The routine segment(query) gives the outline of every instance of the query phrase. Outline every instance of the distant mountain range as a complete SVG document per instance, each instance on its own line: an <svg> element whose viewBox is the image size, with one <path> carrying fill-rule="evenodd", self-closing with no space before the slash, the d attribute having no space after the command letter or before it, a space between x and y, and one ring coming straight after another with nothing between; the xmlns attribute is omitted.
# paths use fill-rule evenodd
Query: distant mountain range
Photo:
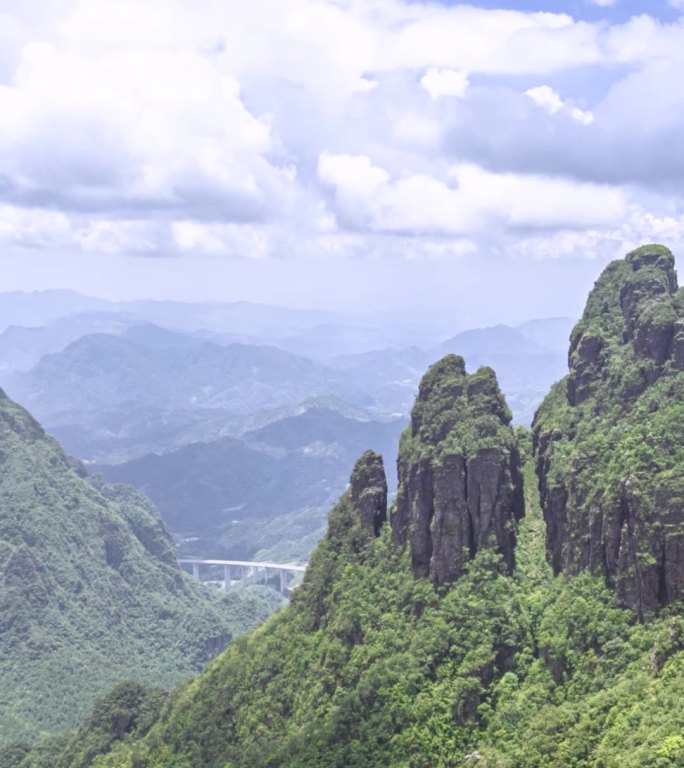
<svg viewBox="0 0 684 768"><path fill-rule="evenodd" d="M370 445L389 455L397 449L400 434L405 424L403 419L381 422L351 418L331 408L314 402L261 428L244 433L241 439L227 438L205 443L194 443L162 455L149 455L122 464L93 466L91 470L102 472L110 481L130 484L140 489L155 502L169 527L179 534L181 553L230 557L251 558L259 550L270 549L270 559L277 559L277 552L289 559L305 560L314 541L297 542L304 523L308 534L323 531L326 510L345 488L350 461ZM283 516L297 516L300 526L292 533L273 525L273 521Z"/></svg>
<svg viewBox="0 0 684 768"><path fill-rule="evenodd" d="M167 346L136 343L120 336L97 334L81 337L61 352L45 356L34 368L25 373L17 373L6 379L7 389L50 425L63 415L117 406L162 406L169 410L180 408L213 408L236 414L293 403L310 395L333 394L354 403L371 405L370 399L341 373L310 360L272 347L235 344L224 346L204 341Z"/></svg>
<svg viewBox="0 0 684 768"><path fill-rule="evenodd" d="M0 319L14 323L0 334L0 382L14 398L35 413L66 449L112 480L130 483L151 495L184 551L249 557L256 553L304 559L323 529L325 509L343 490L350 463L367 447L393 456L401 427L407 421L421 376L432 363L449 353L461 354L472 371L483 365L494 367L517 423L529 424L545 392L565 372L567 342L572 324L571 319L534 320L517 327L503 325L463 331L453 336L423 327L389 323L387 318L355 317L323 311L290 309L240 302L231 304L140 301L115 303L59 291L33 294L0 294ZM40 327L20 327L19 322L38 322Z"/></svg>
<svg viewBox="0 0 684 768"><path fill-rule="evenodd" d="M573 321L567 318L557 318L543 321L533 321L518 328L502 325L487 328L464 331L427 350L416 347L379 350L373 352L339 356L330 362L331 366L345 372L359 388L364 387L369 394L388 411L407 414L415 396L421 375L427 367L445 355L451 353L462 355L471 370L486 365L495 369L517 423L530 424L537 406L552 383L562 377L567 366L566 353L562 351L567 344Z"/></svg>

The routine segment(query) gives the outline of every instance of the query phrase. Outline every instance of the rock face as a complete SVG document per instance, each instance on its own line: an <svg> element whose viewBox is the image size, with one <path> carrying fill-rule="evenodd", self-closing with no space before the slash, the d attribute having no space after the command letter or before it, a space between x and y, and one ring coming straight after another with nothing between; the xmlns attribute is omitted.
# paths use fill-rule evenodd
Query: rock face
<svg viewBox="0 0 684 768"><path fill-rule="evenodd" d="M399 489L391 520L393 539L398 546L409 545L414 574L439 584L459 578L468 560L483 547L492 547L501 553L505 567L510 571L514 566L515 522L525 514L518 451L510 424L511 416L492 370L486 367L468 376L462 357L449 355L431 367L421 382L418 397L412 412L411 424L402 437L398 461Z"/></svg>
<svg viewBox="0 0 684 768"><path fill-rule="evenodd" d="M554 387L536 414L533 430L541 499L547 526L547 555L555 571L573 575L586 568L603 575L616 592L619 601L643 615L682 596L684 587L684 294L678 290L673 255L663 246L644 246L606 268L590 294L583 317L571 333L568 377Z"/></svg>
<svg viewBox="0 0 684 768"><path fill-rule="evenodd" d="M358 512L363 529L375 537L379 534L381 526L387 520L387 483L382 456L370 450L365 452L357 462L353 470L350 481L350 489L352 502Z"/></svg>

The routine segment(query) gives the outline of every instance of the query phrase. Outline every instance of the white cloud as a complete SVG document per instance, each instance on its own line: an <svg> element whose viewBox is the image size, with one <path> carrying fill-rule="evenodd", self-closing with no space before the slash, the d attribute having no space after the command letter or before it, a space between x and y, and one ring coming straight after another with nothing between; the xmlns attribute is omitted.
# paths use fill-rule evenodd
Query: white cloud
<svg viewBox="0 0 684 768"><path fill-rule="evenodd" d="M374 165L367 156L334 155L324 152L319 159L319 174L321 181L333 190L336 209L343 224L354 229L411 234L452 235L493 234L493 229L522 228L581 228L615 223L626 212L627 202L622 190L530 175L495 174L473 165L463 165L452 168L449 179L443 180L424 174L414 174L392 179L388 172Z"/></svg>
<svg viewBox="0 0 684 768"><path fill-rule="evenodd" d="M275 149L268 121L254 117L242 104L238 82L216 70L204 57L190 53L166 54L132 51L92 58L64 53L49 45L30 45L25 49L13 86L0 86L0 159L3 169L15 181L17 196L52 194L64 205L82 209L89 206L167 208L205 206L213 216L239 219L257 217L270 202L266 198L291 184L291 171L272 165L265 157Z"/></svg>
<svg viewBox="0 0 684 768"><path fill-rule="evenodd" d="M437 99L441 97L450 96L461 98L465 96L469 84L467 72L450 69L441 69L433 67L429 69L421 79L420 83L429 94L433 100Z"/></svg>
<svg viewBox="0 0 684 768"><path fill-rule="evenodd" d="M0 205L0 243L32 247L53 247L57 245L70 242L71 236L71 228L69 218L63 213L49 210L37 209L29 209L8 205Z"/></svg>
<svg viewBox="0 0 684 768"><path fill-rule="evenodd" d="M442 126L438 121L415 113L408 113L400 115L393 125L393 134L398 140L415 144L427 147L432 147L438 143L442 135Z"/></svg>
<svg viewBox="0 0 684 768"><path fill-rule="evenodd" d="M264 258L270 254L271 248L268 233L250 225L220 224L207 224L190 221L179 221L172 224L172 235L178 249L182 252L256 259Z"/></svg>
<svg viewBox="0 0 684 768"><path fill-rule="evenodd" d="M615 7L619 0L587 0L587 4L602 7Z"/></svg>
<svg viewBox="0 0 684 768"><path fill-rule="evenodd" d="M562 112L569 114L574 120L584 125L591 125L595 119L593 113L568 104L562 100L559 94L548 85L544 85L528 89L525 93L531 100L551 114Z"/></svg>

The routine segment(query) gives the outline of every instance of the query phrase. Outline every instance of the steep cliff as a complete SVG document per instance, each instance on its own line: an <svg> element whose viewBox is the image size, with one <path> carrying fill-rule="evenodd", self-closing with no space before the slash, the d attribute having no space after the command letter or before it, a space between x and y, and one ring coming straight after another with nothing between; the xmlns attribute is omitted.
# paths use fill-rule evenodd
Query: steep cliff
<svg viewBox="0 0 684 768"><path fill-rule="evenodd" d="M583 316L571 334L568 377L554 387L536 414L533 430L541 497L547 528L547 551L554 571L573 575L586 568L604 577L622 603L643 615L683 596L684 584L684 338L684 291L678 290L673 256L665 247L653 245L640 248L607 266L592 290Z"/></svg>
<svg viewBox="0 0 684 768"><path fill-rule="evenodd" d="M414 574L440 584L462 576L466 563L481 549L489 547L501 553L504 568L510 572L514 566L515 522L525 514L518 451L510 424L511 416L492 370L484 367L469 376L461 357L450 354L431 367L422 380L409 427L402 436L398 461L399 488L391 519L394 542L401 546L409 544Z"/></svg>

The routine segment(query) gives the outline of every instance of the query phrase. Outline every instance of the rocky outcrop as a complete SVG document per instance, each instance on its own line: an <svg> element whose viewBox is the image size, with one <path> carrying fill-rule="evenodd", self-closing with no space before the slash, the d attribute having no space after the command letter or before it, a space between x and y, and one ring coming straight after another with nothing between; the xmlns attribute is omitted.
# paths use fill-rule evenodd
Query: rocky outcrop
<svg viewBox="0 0 684 768"><path fill-rule="evenodd" d="M533 431L541 498L547 530L547 554L554 571L573 575L585 569L601 575L615 591L618 601L643 615L684 596L684 366L684 303L677 284L673 255L663 246L646 246L607 266L588 298L585 312L571 335L568 377L553 389L536 414Z"/></svg>
<svg viewBox="0 0 684 768"><path fill-rule="evenodd" d="M352 504L358 512L362 528L375 537L378 537L382 524L387 520L387 483L382 456L370 450L364 453L354 466L350 480L350 489Z"/></svg>
<svg viewBox="0 0 684 768"><path fill-rule="evenodd" d="M498 551L507 570L513 569L516 521L524 515L524 508L518 450L510 424L511 416L492 370L485 367L468 376L462 357L449 355L431 367L422 381L409 427L402 437L398 461L399 489L391 520L393 539L398 546L409 546L414 574L440 584L457 578L462 574L466 564L479 550L489 547Z"/></svg>

